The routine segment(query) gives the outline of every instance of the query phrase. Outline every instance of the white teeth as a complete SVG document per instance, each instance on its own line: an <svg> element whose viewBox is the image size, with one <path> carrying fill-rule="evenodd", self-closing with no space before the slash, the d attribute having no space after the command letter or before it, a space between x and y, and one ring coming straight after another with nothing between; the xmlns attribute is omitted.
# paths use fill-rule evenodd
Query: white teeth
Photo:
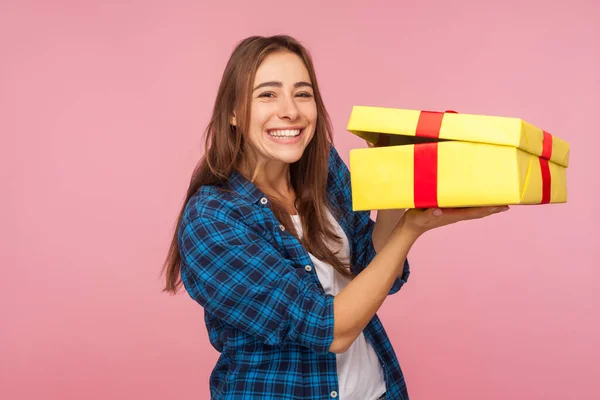
<svg viewBox="0 0 600 400"><path fill-rule="evenodd" d="M279 137L294 137L299 135L300 134L300 130L274 130L276 131L272 131L268 132L270 136Z"/></svg>

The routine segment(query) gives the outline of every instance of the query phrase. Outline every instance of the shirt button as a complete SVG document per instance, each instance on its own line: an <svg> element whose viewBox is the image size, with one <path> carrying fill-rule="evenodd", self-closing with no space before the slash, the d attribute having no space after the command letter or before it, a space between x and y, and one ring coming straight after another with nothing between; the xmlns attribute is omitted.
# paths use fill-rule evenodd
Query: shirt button
<svg viewBox="0 0 600 400"><path fill-rule="evenodd" d="M260 200L261 204L265 205L269 202L268 201L266 197L262 197Z"/></svg>
<svg viewBox="0 0 600 400"><path fill-rule="evenodd" d="M304 267L307 272L311 272L312 271L312 267L309 265L307 265Z"/></svg>
<svg viewBox="0 0 600 400"><path fill-rule="evenodd" d="M332 398L336 398L338 394L336 391L332 391L330 394L330 395Z"/></svg>
<svg viewBox="0 0 600 400"><path fill-rule="evenodd" d="M282 231L286 230L284 229L286 228L282 225L279 225L279 229Z"/></svg>

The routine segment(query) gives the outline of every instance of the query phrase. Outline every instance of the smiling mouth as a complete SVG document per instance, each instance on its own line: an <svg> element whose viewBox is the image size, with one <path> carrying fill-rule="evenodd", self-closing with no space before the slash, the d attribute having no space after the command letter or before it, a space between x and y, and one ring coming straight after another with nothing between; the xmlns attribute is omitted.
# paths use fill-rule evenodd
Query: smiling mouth
<svg viewBox="0 0 600 400"><path fill-rule="evenodd" d="M304 128L300 129L286 129L268 130L267 133L269 136L280 139L293 138L297 137L298 136L302 133L303 129Z"/></svg>

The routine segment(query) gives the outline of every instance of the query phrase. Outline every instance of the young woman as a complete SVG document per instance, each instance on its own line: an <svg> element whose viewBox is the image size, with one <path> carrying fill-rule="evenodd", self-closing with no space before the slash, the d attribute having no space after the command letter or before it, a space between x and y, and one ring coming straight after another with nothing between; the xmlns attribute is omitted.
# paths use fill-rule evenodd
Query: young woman
<svg viewBox="0 0 600 400"><path fill-rule="evenodd" d="M352 212L349 171L332 144L332 131L308 51L290 36L250 37L237 45L224 71L206 136L206 152L193 174L166 263L166 291L174 293L182 286L202 306L211 345L221 354L210 378L211 399L340 399L344 400L409 399L397 356L376 313L388 295L398 292L409 276L408 251L425 231L464 220L484 217L508 208L431 209L425 210L380 210L375 223L368 212Z"/></svg>

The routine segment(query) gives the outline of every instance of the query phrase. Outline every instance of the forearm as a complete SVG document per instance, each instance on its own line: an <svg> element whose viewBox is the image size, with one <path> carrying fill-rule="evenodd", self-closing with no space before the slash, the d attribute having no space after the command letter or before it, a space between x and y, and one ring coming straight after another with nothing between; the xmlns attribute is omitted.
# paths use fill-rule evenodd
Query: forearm
<svg viewBox="0 0 600 400"><path fill-rule="evenodd" d="M407 255L416 238L414 234L400 227L389 234L386 244L381 247L377 255L365 269L354 279L334 298L334 339L330 350L337 353L346 351L370 321L385 300L395 280L402 272Z"/></svg>
<svg viewBox="0 0 600 400"><path fill-rule="evenodd" d="M373 245L377 253L383 248L398 223L406 211L403 209L392 209L388 210L378 210L375 225L372 236Z"/></svg>

